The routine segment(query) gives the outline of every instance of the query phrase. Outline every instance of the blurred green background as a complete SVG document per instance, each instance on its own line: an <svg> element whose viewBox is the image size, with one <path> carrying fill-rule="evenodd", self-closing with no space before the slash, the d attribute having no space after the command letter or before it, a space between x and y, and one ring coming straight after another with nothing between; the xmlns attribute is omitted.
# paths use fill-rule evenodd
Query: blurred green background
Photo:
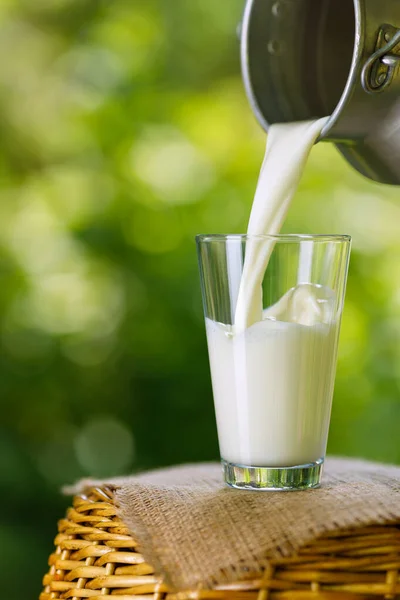
<svg viewBox="0 0 400 600"><path fill-rule="evenodd" d="M87 475L104 476L180 462L217 459L218 453L193 235L200 232L244 232L266 140L251 114L241 85L236 32L244 1L188 0L2 0L0 4L0 334L1 348L0 503L0 561L2 572L2 597L11 600L37 598L58 519L69 502L58 493L61 485ZM352 233L354 241L342 335L329 447L330 452L400 463L399 427L400 417L400 209L399 190L370 183L356 175L329 144L320 144L314 151L284 230L299 232Z"/></svg>

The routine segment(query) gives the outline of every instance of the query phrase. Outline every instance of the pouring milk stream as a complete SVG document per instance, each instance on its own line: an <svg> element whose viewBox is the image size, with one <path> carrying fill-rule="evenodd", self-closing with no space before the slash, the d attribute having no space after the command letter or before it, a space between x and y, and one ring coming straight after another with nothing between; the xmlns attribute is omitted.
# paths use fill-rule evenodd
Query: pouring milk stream
<svg viewBox="0 0 400 600"><path fill-rule="evenodd" d="M270 127L266 151L259 178L250 216L247 233L251 235L278 234L286 217L293 197L297 188L309 154L314 143L329 118L323 118L315 121L311 121L287 124L278 124ZM261 284L273 246L273 242L267 246L255 242L246 248L246 254L235 317L235 325L239 330L245 328L262 319L262 295Z"/></svg>
<svg viewBox="0 0 400 600"><path fill-rule="evenodd" d="M274 245L274 240L251 238L246 245L246 251L233 325L226 325L207 319L206 324L212 380L221 455L224 460L233 464L276 467L302 465L313 462L324 456L326 435L329 423L337 341L337 323L333 315L334 295L332 290L305 282L290 290L274 305L263 311L262 282ZM311 149L328 119L324 118L313 121L272 125L269 130L267 147L258 182L248 227L248 235L278 234L285 219Z"/></svg>

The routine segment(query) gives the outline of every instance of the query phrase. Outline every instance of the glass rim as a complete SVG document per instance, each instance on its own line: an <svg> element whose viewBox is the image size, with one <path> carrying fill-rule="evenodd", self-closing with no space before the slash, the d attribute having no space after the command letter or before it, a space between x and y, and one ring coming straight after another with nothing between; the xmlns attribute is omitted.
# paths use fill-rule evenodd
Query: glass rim
<svg viewBox="0 0 400 600"><path fill-rule="evenodd" d="M268 240L278 242L296 243L304 241L310 241L318 243L335 242L351 242L351 236L347 234L249 234L243 233L245 234L199 234L195 236L196 243L213 242L242 241L253 240Z"/></svg>

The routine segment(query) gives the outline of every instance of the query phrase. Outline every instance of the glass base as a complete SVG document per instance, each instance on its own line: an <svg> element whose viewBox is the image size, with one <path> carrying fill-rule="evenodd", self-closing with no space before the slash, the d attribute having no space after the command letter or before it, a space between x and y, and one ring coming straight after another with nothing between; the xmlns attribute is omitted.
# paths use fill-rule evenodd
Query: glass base
<svg viewBox="0 0 400 600"><path fill-rule="evenodd" d="M320 458L316 462L289 467L260 467L239 465L222 460L225 482L230 486L234 488L248 490L275 491L290 491L310 489L319 487L322 475L324 459Z"/></svg>

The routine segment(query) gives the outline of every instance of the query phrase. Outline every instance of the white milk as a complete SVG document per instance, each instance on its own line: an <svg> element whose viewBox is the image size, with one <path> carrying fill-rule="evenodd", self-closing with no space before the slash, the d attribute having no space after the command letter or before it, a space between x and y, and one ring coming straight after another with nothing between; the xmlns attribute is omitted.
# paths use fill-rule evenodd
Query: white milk
<svg viewBox="0 0 400 600"><path fill-rule="evenodd" d="M288 292L277 305L286 305L286 297L304 296L298 299L296 314L281 312L273 307L264 311L264 320L256 323L244 330L235 333L235 327L206 320L206 325L214 398L221 455L226 461L242 465L278 467L300 465L315 461L324 456L329 421L334 378L337 331L336 322L331 320L334 302L333 292L324 288L310 285L300 286ZM304 297L315 299L315 306L325 306L318 315L304 309Z"/></svg>
<svg viewBox="0 0 400 600"><path fill-rule="evenodd" d="M263 242L247 242L245 261L240 281L234 326L227 326L207 319L206 324L212 380L221 455L226 461L247 466L293 466L313 462L324 456L328 429L334 378L337 331L336 321L332 312L335 299L331 290L311 285L302 285L288 292L275 306L263 311L261 284L274 244ZM278 234L285 218L312 146L328 118L324 118L317 121L272 126L269 131L268 144L257 187L248 228L248 234Z"/></svg>
<svg viewBox="0 0 400 600"><path fill-rule="evenodd" d="M250 216L247 233L251 235L267 234L271 235L278 234L286 217L292 199L297 188L309 154L312 147L328 119L328 117L314 121L282 124L270 126L266 151L259 178ZM235 324L238 329L243 329L262 319L262 300L261 285L273 246L264 243L247 243L245 262L241 282L235 317Z"/></svg>

